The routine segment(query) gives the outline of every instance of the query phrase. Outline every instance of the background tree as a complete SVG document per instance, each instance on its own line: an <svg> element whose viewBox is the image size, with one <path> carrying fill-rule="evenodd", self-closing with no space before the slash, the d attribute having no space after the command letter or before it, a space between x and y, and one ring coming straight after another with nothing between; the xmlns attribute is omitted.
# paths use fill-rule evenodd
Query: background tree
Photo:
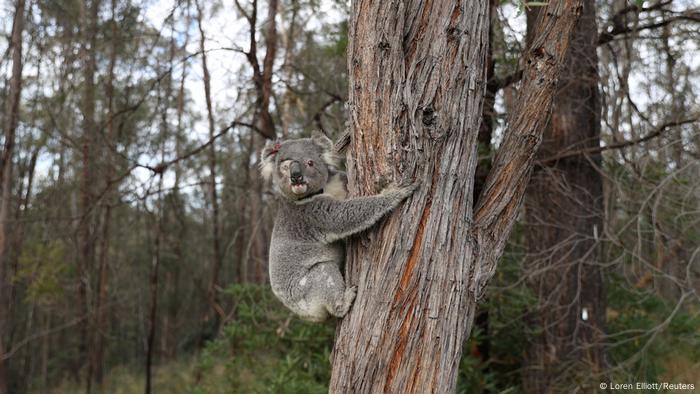
<svg viewBox="0 0 700 394"><path fill-rule="evenodd" d="M12 53L12 72L10 81L9 94L5 102L4 121L3 127L4 133L4 141L0 163L0 355L4 355L9 347L10 340L9 329L9 322L13 298L12 281L11 277L14 273L10 267L8 250L10 229L9 222L13 185L13 164L15 151L16 133L19 119L20 101L22 88L23 56L23 39L25 4L24 0L18 0L15 5L10 46ZM8 381L7 360L0 356L0 394L9 393L10 386Z"/></svg>
<svg viewBox="0 0 700 394"><path fill-rule="evenodd" d="M537 393L566 391L579 373L602 377L604 362L605 312L606 308L601 259L601 238L604 232L603 221L603 187L600 152L552 159L557 154L567 150L600 147L600 109L597 48L597 29L595 2L586 0L567 54L565 66L560 77L551 118L544 132L543 142L538 151L538 162L526 193L525 206L525 229L528 257L526 275L539 302L532 314L532 345L529 349L524 368L524 385L526 392ZM542 9L538 7L528 11L528 40L532 41L537 17Z"/></svg>

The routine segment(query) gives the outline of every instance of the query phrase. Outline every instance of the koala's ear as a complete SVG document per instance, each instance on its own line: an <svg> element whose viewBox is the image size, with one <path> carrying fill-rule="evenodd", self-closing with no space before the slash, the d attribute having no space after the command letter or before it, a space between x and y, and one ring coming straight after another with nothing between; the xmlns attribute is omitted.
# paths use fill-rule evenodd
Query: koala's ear
<svg viewBox="0 0 700 394"><path fill-rule="evenodd" d="M261 174L263 178L267 181L270 179L274 170L276 156L279 151L281 144L278 140L274 141L268 140L263 148L261 152L261 159L259 165Z"/></svg>
<svg viewBox="0 0 700 394"><path fill-rule="evenodd" d="M333 143L326 135L321 132L316 130L312 132L311 138L313 143L321 148L325 151L331 151L333 148Z"/></svg>
<svg viewBox="0 0 700 394"><path fill-rule="evenodd" d="M333 150L334 143L325 135L319 131L313 131L311 138L312 142L323 150L323 154L322 156L325 163L330 166L337 167L340 165L340 159Z"/></svg>

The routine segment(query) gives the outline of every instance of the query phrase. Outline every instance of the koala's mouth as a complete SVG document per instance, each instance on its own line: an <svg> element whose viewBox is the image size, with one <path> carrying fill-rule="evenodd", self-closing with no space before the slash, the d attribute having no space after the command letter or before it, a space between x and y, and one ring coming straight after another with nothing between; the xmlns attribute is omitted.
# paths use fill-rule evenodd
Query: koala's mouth
<svg viewBox="0 0 700 394"><path fill-rule="evenodd" d="M305 182L301 182L303 183L295 183L291 184L291 189L292 193L299 195L306 193L308 186Z"/></svg>

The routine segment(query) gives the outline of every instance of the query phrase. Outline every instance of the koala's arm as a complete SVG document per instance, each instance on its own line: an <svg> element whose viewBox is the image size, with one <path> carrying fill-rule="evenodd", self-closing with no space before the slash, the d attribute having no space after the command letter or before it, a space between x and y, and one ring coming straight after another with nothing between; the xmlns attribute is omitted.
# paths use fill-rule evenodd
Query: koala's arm
<svg viewBox="0 0 700 394"><path fill-rule="evenodd" d="M403 200L412 194L416 187L411 186L400 188L391 188L384 191L380 195L356 197L344 200L322 197L317 198L309 207L309 220L324 236L325 242L330 243L345 238L365 230L375 224L385 215L395 208Z"/></svg>

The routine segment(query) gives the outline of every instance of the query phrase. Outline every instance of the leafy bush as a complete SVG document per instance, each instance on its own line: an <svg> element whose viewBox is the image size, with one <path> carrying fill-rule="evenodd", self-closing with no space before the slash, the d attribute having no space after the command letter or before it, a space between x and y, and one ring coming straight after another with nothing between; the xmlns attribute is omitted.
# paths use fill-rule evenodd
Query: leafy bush
<svg viewBox="0 0 700 394"><path fill-rule="evenodd" d="M250 285L234 285L226 291L235 303L235 314L231 322L225 326L219 339L208 344L200 357L196 370L196 380L192 388L193 393L275 393L286 394L326 393L330 374L330 353L332 346L335 324L332 320L324 324L307 323L294 316L274 297L268 286Z"/></svg>

